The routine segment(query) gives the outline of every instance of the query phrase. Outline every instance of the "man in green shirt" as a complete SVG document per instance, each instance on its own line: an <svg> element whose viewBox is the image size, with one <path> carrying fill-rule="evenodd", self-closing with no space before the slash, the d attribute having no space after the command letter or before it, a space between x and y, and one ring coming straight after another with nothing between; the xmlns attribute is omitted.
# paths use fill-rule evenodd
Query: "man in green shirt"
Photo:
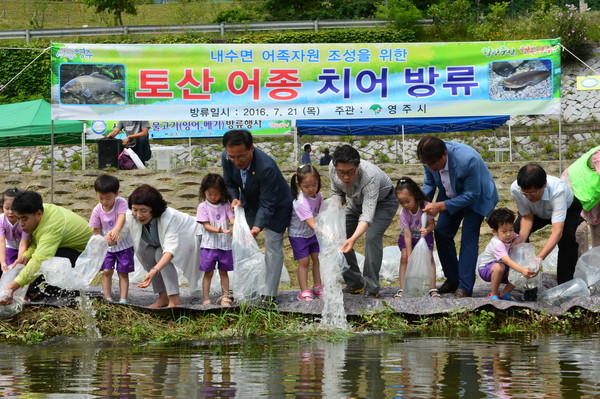
<svg viewBox="0 0 600 399"><path fill-rule="evenodd" d="M29 234L30 238L29 246L26 252L13 263L18 264L25 264L26 266L12 282L8 284L7 289L12 292L10 298L0 302L0 306L12 303L12 293L21 287L31 283L39 276L39 271L42 262L56 256L69 258L73 267L77 258L85 248L93 232L87 221L73 212L62 207L52 204L44 204L41 195L33 191L24 191L16 196L11 209L17 218L22 229Z"/></svg>

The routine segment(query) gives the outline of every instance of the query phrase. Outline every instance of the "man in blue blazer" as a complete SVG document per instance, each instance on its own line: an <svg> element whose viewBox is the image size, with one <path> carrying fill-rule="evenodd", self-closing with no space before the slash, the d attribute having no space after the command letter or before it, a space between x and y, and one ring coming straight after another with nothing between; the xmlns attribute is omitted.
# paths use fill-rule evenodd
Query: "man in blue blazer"
<svg viewBox="0 0 600 399"><path fill-rule="evenodd" d="M431 202L424 208L425 212L433 216L439 215L434 234L438 252L446 280L439 289L440 293L454 293L458 297L467 297L471 295L475 279L475 272L478 254L478 246L481 222L494 208L498 201L498 194L495 183L487 166L479 154L472 148L461 143L445 142L437 137L427 136L418 143L417 156L424 165L425 174L423 192L432 201L436 190L440 189L435 202ZM460 253L458 260L454 239L460 226L462 221L462 232Z"/></svg>
<svg viewBox="0 0 600 399"><path fill-rule="evenodd" d="M291 217L293 199L290 188L274 160L262 151L254 147L251 133L246 130L230 130L223 136L223 145L225 149L222 156L223 177L232 200L232 207L243 205L248 224L254 237L264 230L266 274L265 284L266 290L263 300L274 305L275 301L284 260L283 247L283 238L285 230L289 225Z"/></svg>

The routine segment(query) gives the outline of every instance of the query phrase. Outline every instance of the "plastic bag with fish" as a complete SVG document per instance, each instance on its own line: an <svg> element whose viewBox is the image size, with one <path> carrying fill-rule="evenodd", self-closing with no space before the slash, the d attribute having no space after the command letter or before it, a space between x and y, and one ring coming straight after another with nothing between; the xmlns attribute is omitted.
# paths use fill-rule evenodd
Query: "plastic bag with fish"
<svg viewBox="0 0 600 399"><path fill-rule="evenodd" d="M23 307L24 299L26 293L29 286L27 285L14 291L12 297L13 299L11 304L4 306L0 306L0 319L9 318L21 312ZM12 268L2 274L0 278L0 300L6 300L11 295L6 288L18 275L25 266L21 264L17 264Z"/></svg>
<svg viewBox="0 0 600 399"><path fill-rule="evenodd" d="M43 262L42 263L40 270L48 284L68 290L80 290L86 288L92 281L99 271L101 266L105 259L108 248L107 240L100 235L93 235L88 242L85 249L78 258L73 269L69 260L65 258L55 257Z"/></svg>
<svg viewBox="0 0 600 399"><path fill-rule="evenodd" d="M237 299L241 301L248 301L257 297L264 292L266 268L264 257L250 231L245 215L244 209L240 206L236 206L234 211L235 221L233 227L232 250L235 268L232 274L232 281L233 291Z"/></svg>
<svg viewBox="0 0 600 399"><path fill-rule="evenodd" d="M413 249L409 258L404 283L404 298L413 298L424 297L428 295L431 281L434 275L430 251L425 238L421 237ZM421 217L421 226L427 226L427 214L423 213Z"/></svg>
<svg viewBox="0 0 600 399"><path fill-rule="evenodd" d="M535 247L529 243L522 243L514 246L510 251L510 256L512 260L521 266L527 268L535 272L539 272L541 271L534 262L536 255ZM519 289L531 289L535 288L539 285L541 278L541 274L539 274L535 277L529 278L524 277L521 273L511 268L510 267L508 278L509 282Z"/></svg>

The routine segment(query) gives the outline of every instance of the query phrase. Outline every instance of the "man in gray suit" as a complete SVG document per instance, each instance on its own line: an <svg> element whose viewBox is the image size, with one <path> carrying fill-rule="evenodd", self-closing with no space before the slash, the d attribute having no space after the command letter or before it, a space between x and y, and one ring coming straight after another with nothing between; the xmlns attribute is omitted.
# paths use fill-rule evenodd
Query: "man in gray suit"
<svg viewBox="0 0 600 399"><path fill-rule="evenodd" d="M230 130L223 136L223 144L225 148L222 158L223 177L232 200L232 207L239 205L243 206L248 224L251 228L252 235L256 237L264 230L266 274L264 302L272 304L276 303L276 297L284 260L283 247L283 238L285 230L289 225L291 217L293 199L290 188L274 160L262 151L254 147L251 133L246 130Z"/></svg>

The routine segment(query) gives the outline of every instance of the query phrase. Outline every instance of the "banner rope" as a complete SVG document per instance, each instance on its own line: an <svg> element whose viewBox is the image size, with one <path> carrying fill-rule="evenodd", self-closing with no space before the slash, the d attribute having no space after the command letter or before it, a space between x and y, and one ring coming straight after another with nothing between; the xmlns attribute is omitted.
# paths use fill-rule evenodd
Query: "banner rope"
<svg viewBox="0 0 600 399"><path fill-rule="evenodd" d="M10 84L38 59L47 51L52 47L47 47L33 60L25 67L20 71L11 79L4 85L0 85L0 93Z"/></svg>
<svg viewBox="0 0 600 399"><path fill-rule="evenodd" d="M592 71L597 75L599 74L596 70L582 60L572 52L563 45L561 44L562 49L566 51L571 55L585 66Z"/></svg>

